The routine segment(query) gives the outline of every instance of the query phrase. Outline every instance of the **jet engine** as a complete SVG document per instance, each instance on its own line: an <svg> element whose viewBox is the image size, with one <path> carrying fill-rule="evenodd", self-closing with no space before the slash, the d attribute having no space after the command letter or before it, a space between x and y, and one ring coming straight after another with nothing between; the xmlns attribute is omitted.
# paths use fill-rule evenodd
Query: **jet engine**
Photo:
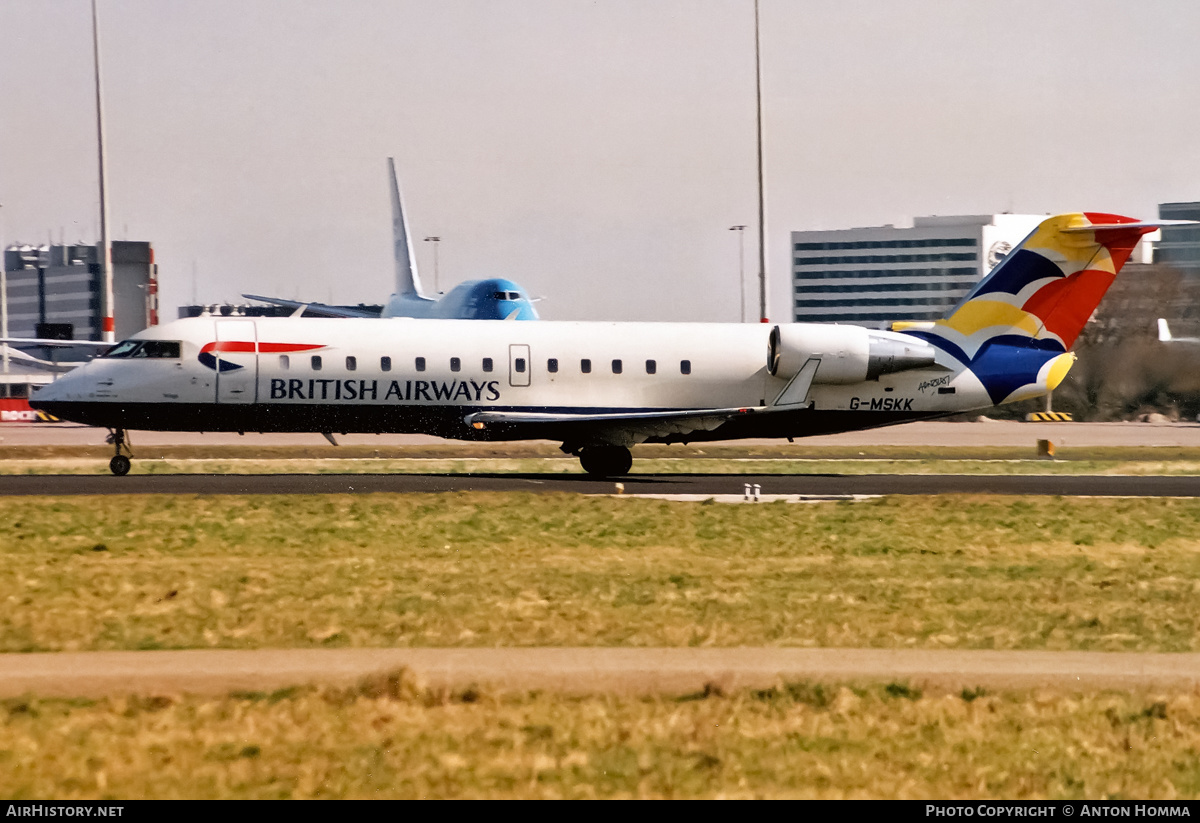
<svg viewBox="0 0 1200 823"><path fill-rule="evenodd" d="M851 384L873 379L885 374L936 366L936 350L927 343L903 334L869 330L862 327L845 325L794 324L774 327L769 337L768 370L773 377L791 379L811 360L819 360L812 384Z"/></svg>

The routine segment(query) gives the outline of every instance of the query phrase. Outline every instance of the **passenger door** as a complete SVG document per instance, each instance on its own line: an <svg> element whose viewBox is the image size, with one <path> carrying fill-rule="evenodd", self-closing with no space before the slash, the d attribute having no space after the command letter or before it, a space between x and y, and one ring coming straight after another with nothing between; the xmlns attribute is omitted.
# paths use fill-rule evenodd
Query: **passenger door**
<svg viewBox="0 0 1200 823"><path fill-rule="evenodd" d="M531 371L530 348L527 344L510 344L510 358L509 385L515 387L527 387L531 385Z"/></svg>
<svg viewBox="0 0 1200 823"><path fill-rule="evenodd" d="M247 404L256 402L257 379L256 326L253 320L217 320L216 325L216 367L216 398L218 403Z"/></svg>

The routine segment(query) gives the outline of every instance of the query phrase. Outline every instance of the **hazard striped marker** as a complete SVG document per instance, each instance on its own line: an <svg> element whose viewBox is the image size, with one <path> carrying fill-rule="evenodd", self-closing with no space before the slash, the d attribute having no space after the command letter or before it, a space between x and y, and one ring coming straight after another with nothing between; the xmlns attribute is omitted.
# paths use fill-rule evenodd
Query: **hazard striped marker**
<svg viewBox="0 0 1200 823"><path fill-rule="evenodd" d="M1073 418L1070 413L1056 412L1036 412L1028 413L1025 418L1025 422L1073 422Z"/></svg>

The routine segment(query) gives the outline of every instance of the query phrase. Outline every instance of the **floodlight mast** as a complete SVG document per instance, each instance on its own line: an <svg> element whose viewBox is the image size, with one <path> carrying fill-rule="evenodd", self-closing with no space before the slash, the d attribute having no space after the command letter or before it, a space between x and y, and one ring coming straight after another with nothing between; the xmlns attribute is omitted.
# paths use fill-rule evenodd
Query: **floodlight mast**
<svg viewBox="0 0 1200 823"><path fill-rule="evenodd" d="M756 84L757 138L758 209L760 320L763 324L768 322L767 303L767 288L765 208L762 112L762 75L760 55L759 14L759 1L755 0L754 6L755 14L755 50Z"/></svg>
<svg viewBox="0 0 1200 823"><path fill-rule="evenodd" d="M91 1L93 36L97 134L98 148L100 208L100 263L102 280L101 299L101 341L115 343L114 299L111 246L108 234L108 206L106 162L99 48L97 0Z"/></svg>

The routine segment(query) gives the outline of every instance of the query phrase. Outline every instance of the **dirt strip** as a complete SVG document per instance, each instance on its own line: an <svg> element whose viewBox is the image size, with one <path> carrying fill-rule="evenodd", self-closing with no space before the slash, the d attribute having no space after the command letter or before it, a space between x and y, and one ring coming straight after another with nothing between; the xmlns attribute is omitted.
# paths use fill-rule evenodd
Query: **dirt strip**
<svg viewBox="0 0 1200 823"><path fill-rule="evenodd" d="M0 698L33 694L45 697L97 697L130 694L224 694L234 691L268 691L304 684L348 685L370 675L409 668L425 686L455 690L475 686L494 692L549 691L570 694L686 694L714 686L724 690L767 687L781 682L904 683L934 691L981 687L993 690L1046 688L1069 691L1108 689L1192 689L1200 686L1200 654L1074 652L754 648L427 648L419 649L326 649L206 650L0 654Z"/></svg>

